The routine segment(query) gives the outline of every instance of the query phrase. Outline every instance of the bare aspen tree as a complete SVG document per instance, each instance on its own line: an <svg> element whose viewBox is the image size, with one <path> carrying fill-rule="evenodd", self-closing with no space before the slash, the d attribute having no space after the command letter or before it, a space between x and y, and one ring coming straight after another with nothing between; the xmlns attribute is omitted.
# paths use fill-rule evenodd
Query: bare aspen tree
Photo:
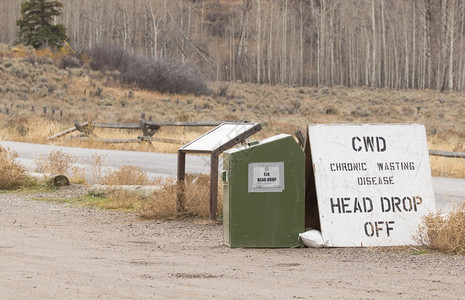
<svg viewBox="0 0 465 300"><path fill-rule="evenodd" d="M76 49L86 49L103 43L121 46L132 52L140 52L149 57L163 58L170 57L199 64L210 74L212 80L240 80L258 83L300 85L337 85L419 89L465 90L465 5L463 1L449 0L249 0L236 1L216 0L139 0L125 1L103 0L63 0L63 14L55 21L66 26L70 45ZM19 2L14 0L2 0L0 4L0 42L10 44L17 40L18 29L15 22L19 15Z"/></svg>
<svg viewBox="0 0 465 300"><path fill-rule="evenodd" d="M269 0L269 18L268 16L269 31L268 35L269 35L268 43L267 58L267 65L268 83L273 85L274 81L272 79L272 68L273 48L273 0Z"/></svg>
<svg viewBox="0 0 465 300"><path fill-rule="evenodd" d="M239 66L241 73L242 80L245 81L246 77L246 73L245 71L248 67L248 40L247 33L248 29L249 11L251 10L252 6L251 0L243 0L243 4L241 8L242 12L240 37L237 45L236 62Z"/></svg>
<svg viewBox="0 0 465 300"><path fill-rule="evenodd" d="M457 90L462 91L464 90L464 71L463 51L464 51L463 46L464 27L465 15L465 5L461 4L461 12L460 33L460 37L459 58L459 66L457 82L458 82Z"/></svg>
<svg viewBox="0 0 465 300"><path fill-rule="evenodd" d="M385 17L384 0L381 0L381 11L382 31L383 51L383 59L382 78L382 87L386 87L387 73L388 72L387 65L387 58L386 37L386 30Z"/></svg>
<svg viewBox="0 0 465 300"><path fill-rule="evenodd" d="M260 65L261 41L261 0L257 0L257 11L256 16L257 14L256 21L256 36L257 34L256 41L256 83L260 84L261 82L261 75L260 71L261 71Z"/></svg>
<svg viewBox="0 0 465 300"><path fill-rule="evenodd" d="M325 24L325 0L321 0L320 3L320 20L319 25L320 23L318 34L318 42L317 51L318 55L317 60L317 86L321 85L321 69L322 62L323 50L325 47L324 39L325 29L324 22Z"/></svg>
<svg viewBox="0 0 465 300"><path fill-rule="evenodd" d="M416 58L416 3L417 2L413 1L413 7L412 14L413 12L412 25L412 68L411 75L412 73L411 80L411 89L415 88L415 84Z"/></svg>
<svg viewBox="0 0 465 300"><path fill-rule="evenodd" d="M372 0L371 6L372 32L372 63L371 82L371 86L376 86L376 52L377 48L376 37L376 32L375 11L375 0Z"/></svg>
<svg viewBox="0 0 465 300"><path fill-rule="evenodd" d="M449 87L449 91L452 91L454 86L453 75L453 68L454 46L454 40L455 38L454 33L455 21L454 23L455 17L455 0L450 0L449 7L449 29L448 27L449 35Z"/></svg>
<svg viewBox="0 0 465 300"><path fill-rule="evenodd" d="M407 25L408 25L407 16L405 15L403 16L404 30L403 29L404 37L404 63L403 82L402 86L405 88L409 88L409 74L410 76L409 69L409 35L408 37L409 31ZM408 11L408 9L405 10Z"/></svg>
<svg viewBox="0 0 465 300"><path fill-rule="evenodd" d="M299 82L300 86L304 86L304 74L303 76L304 70L303 72L304 66L304 19L303 0L299 0L299 18L300 22L299 41L299 46L300 44L299 51Z"/></svg>

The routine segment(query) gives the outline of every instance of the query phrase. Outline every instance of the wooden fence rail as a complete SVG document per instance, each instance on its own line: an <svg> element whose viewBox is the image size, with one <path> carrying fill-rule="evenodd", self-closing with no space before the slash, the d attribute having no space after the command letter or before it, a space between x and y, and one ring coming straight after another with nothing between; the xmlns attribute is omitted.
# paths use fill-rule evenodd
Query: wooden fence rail
<svg viewBox="0 0 465 300"><path fill-rule="evenodd" d="M438 156L452 158L465 158L465 152L451 152L439 150L429 150L429 155L434 156Z"/></svg>
<svg viewBox="0 0 465 300"><path fill-rule="evenodd" d="M97 123L95 122L90 124L87 122L79 123L75 123L74 126L54 135L49 137L48 140L57 139L75 131L80 131L81 135L77 137L72 137L75 138L85 139L92 136L93 139L107 143L133 143L146 141L147 142L157 142L178 144L182 144L185 142L177 139L173 139L153 137L156 132L163 126L203 127L213 127L225 123L225 121L213 121L191 122L161 122L145 121L142 117L138 123ZM143 134L134 139L103 139L96 136L93 131L96 128L116 129L125 130L123 129L132 130L141 130ZM245 123L242 120L241 123Z"/></svg>

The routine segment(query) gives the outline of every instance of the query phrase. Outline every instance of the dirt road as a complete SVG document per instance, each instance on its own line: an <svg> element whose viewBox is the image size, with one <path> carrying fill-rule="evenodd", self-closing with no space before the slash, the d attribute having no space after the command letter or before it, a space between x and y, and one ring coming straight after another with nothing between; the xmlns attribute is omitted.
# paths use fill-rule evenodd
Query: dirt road
<svg viewBox="0 0 465 300"><path fill-rule="evenodd" d="M448 298L452 299L465 298L465 256L453 256L436 253L414 255L415 250L410 248L292 249L231 249L222 245L222 226L204 221L187 220L175 221L144 221L130 214L116 213L35 200L42 198L67 198L86 191L82 187L72 186L51 194L0 194L0 299L56 299L187 298L245 299L254 297L271 299L342 298Z"/></svg>

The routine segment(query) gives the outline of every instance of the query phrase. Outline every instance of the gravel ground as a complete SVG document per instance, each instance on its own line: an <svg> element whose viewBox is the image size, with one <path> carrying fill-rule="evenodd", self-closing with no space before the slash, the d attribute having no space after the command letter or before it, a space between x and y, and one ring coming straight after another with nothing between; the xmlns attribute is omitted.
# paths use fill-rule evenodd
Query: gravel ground
<svg viewBox="0 0 465 300"><path fill-rule="evenodd" d="M86 192L85 187L74 185L52 193L27 194L0 193L0 299L60 299L183 298L214 298L241 299L254 297L271 299L294 298L408 298L423 299L428 298L465 299L465 257L431 252L415 256L415 249L407 247L400 248L264 249L231 249L222 245L222 226L202 220L151 221L141 220L132 214L118 213L35 200L42 197L71 198Z"/></svg>

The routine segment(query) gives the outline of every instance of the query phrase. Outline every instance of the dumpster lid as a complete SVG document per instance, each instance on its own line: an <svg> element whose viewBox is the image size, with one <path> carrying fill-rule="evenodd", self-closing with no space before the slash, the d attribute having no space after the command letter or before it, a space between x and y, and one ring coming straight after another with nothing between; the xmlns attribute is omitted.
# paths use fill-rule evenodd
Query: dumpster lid
<svg viewBox="0 0 465 300"><path fill-rule="evenodd" d="M224 152L228 153L232 153L240 151L244 149L253 147L266 144L269 143L285 138L289 137L293 137L291 135L287 134L278 134L278 135L267 138L260 141L259 142L252 145L244 146L232 149L228 149L230 150Z"/></svg>

